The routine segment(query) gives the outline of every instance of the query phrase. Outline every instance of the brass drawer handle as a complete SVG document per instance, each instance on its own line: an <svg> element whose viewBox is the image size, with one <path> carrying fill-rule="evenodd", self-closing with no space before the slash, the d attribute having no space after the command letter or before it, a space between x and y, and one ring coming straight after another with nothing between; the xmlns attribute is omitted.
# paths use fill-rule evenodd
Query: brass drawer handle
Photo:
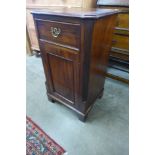
<svg viewBox="0 0 155 155"><path fill-rule="evenodd" d="M57 38L61 32L61 29L60 28L52 27L51 28L51 32L53 37Z"/></svg>

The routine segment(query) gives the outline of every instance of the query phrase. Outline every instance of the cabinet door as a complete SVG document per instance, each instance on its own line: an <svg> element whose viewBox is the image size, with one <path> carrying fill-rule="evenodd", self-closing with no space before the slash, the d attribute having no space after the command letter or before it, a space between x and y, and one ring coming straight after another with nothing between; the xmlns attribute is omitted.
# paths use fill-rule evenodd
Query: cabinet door
<svg viewBox="0 0 155 155"><path fill-rule="evenodd" d="M77 96L78 92L79 78L78 80L79 74L79 69L78 64L79 66L78 59L78 53L67 49L58 47L49 43L41 43L41 51L43 55L43 59L44 63L45 71L47 75L47 82L50 90L50 94L57 98L70 104L74 104L76 101Z"/></svg>

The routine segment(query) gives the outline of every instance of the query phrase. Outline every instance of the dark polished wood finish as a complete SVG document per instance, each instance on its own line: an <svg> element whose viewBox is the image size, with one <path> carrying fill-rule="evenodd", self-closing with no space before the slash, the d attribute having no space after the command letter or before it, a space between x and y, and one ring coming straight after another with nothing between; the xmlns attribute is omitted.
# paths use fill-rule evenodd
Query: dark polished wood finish
<svg viewBox="0 0 155 155"><path fill-rule="evenodd" d="M61 44L67 46L71 46L71 47L79 49L80 43L80 24L76 24L63 22L43 20L37 20L37 24L39 29L38 28L39 32L39 37L40 39L49 41L55 43ZM61 32L61 36L56 38L52 37L51 33L49 33L51 28L52 27L59 27L59 28L64 30Z"/></svg>
<svg viewBox="0 0 155 155"><path fill-rule="evenodd" d="M39 40L39 44L45 72L46 78L46 84L48 99L53 102L56 101L60 102L75 111L78 115L80 120L85 121L88 113L91 109L96 99L102 97L104 89L104 85L107 63L108 63L109 51L111 47L112 36L114 28L116 18L117 10L101 9L70 9L65 8L61 9L49 10L36 11L36 10L32 12L34 19L36 27ZM55 32L51 31L55 28Z"/></svg>

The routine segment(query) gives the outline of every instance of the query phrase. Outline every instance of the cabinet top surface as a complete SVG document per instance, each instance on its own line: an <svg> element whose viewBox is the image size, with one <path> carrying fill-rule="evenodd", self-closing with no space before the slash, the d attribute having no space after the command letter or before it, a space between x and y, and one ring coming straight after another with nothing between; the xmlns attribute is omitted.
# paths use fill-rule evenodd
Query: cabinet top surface
<svg viewBox="0 0 155 155"><path fill-rule="evenodd" d="M52 7L54 8L46 9L35 9L31 11L32 14L47 15L61 16L68 17L86 18L99 18L110 15L118 13L118 10L116 9L107 9L91 8L74 8L60 7L56 7L58 8Z"/></svg>

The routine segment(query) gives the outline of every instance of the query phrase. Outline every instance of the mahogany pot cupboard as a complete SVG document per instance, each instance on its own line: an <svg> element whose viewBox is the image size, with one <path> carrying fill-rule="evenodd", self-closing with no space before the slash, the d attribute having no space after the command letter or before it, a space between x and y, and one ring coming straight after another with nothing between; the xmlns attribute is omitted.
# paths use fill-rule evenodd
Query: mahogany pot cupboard
<svg viewBox="0 0 155 155"><path fill-rule="evenodd" d="M104 89L104 85L107 63L108 63L109 51L111 47L113 30L114 30L115 22L118 11L115 9L101 9L63 8L59 8L53 9L37 10L33 10L32 12L37 32L41 54L42 59L46 78L46 82L47 94L49 100L53 102L57 101L63 104L71 109L76 112L79 117L80 121L85 121L86 118L94 103L97 98L101 98L103 94Z"/></svg>

